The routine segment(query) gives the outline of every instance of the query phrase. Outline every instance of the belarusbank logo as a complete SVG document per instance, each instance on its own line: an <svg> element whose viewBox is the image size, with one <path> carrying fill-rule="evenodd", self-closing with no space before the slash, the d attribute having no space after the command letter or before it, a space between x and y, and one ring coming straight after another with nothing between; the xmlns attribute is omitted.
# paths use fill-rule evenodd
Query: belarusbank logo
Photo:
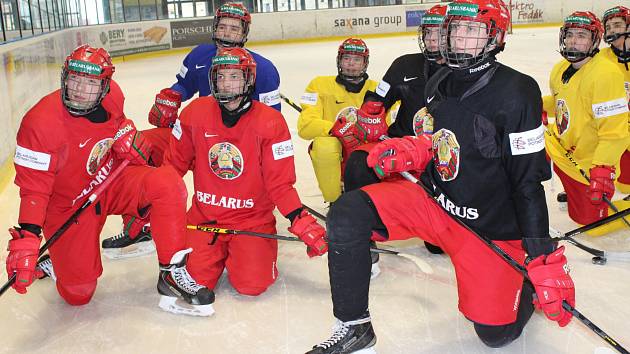
<svg viewBox="0 0 630 354"><path fill-rule="evenodd" d="M225 12L227 13L236 15L241 16L245 16L245 14L243 10L241 8L229 5L226 5L221 7L221 12Z"/></svg>
<svg viewBox="0 0 630 354"><path fill-rule="evenodd" d="M358 52L362 53L366 51L364 46L357 45L351 44L345 44L344 46L344 50L349 51Z"/></svg>
<svg viewBox="0 0 630 354"><path fill-rule="evenodd" d="M569 23L580 24L588 25L591 24L591 20L589 18L581 16L570 16L565 19L565 23Z"/></svg>
<svg viewBox="0 0 630 354"><path fill-rule="evenodd" d="M71 71L80 72L92 75L100 75L103 69L98 65L92 63L76 60L70 60L67 68Z"/></svg>
<svg viewBox="0 0 630 354"><path fill-rule="evenodd" d="M603 18L605 18L612 15L619 13L620 13L620 9L617 7L609 9L605 12Z"/></svg>
<svg viewBox="0 0 630 354"><path fill-rule="evenodd" d="M450 3L447 8L447 16L457 16L472 17L476 17L478 12L478 4L456 3Z"/></svg>
<svg viewBox="0 0 630 354"><path fill-rule="evenodd" d="M240 62L239 57L231 55L223 55L221 56L215 56L212 61L212 64L215 65L237 64Z"/></svg>
<svg viewBox="0 0 630 354"><path fill-rule="evenodd" d="M431 14L433 15L425 15L422 19L422 25L438 25L442 24L444 17L445 16Z"/></svg>

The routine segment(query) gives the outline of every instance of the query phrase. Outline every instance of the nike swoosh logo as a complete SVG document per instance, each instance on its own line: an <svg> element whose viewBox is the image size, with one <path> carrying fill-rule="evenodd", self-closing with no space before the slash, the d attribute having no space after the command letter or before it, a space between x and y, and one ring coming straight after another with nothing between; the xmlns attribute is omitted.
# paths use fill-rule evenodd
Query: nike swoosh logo
<svg viewBox="0 0 630 354"><path fill-rule="evenodd" d="M216 137L219 135L215 134L212 134L204 133L204 136L207 138L212 137Z"/></svg>
<svg viewBox="0 0 630 354"><path fill-rule="evenodd" d="M201 66L197 65L195 65L196 69L200 69L205 67L205 65Z"/></svg>
<svg viewBox="0 0 630 354"><path fill-rule="evenodd" d="M92 139L91 138L87 139L84 143L80 143L79 146L81 148L85 147L85 145Z"/></svg>
<svg viewBox="0 0 630 354"><path fill-rule="evenodd" d="M335 104L342 104L345 102L343 101L336 101L338 100L334 101L337 103Z"/></svg>
<svg viewBox="0 0 630 354"><path fill-rule="evenodd" d="M407 78L406 75L403 79L405 83L406 82L419 78L417 77L413 77Z"/></svg>
<svg viewBox="0 0 630 354"><path fill-rule="evenodd" d="M427 99L427 104L428 104L436 97L434 96L431 97Z"/></svg>

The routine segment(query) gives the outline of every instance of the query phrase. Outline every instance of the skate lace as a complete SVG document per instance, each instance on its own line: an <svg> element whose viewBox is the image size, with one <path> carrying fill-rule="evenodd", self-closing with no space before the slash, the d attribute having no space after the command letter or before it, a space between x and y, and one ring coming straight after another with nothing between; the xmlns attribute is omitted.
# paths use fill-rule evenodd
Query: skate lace
<svg viewBox="0 0 630 354"><path fill-rule="evenodd" d="M204 287L199 285L191 276L187 271L186 267L180 267L172 270L171 273L174 280L179 287L185 291L190 294L196 294L198 290Z"/></svg>
<svg viewBox="0 0 630 354"><path fill-rule="evenodd" d="M349 326L338 320L333 327L333 333L331 337L323 342L316 346L321 348L326 349L330 348L335 345L345 337L349 330Z"/></svg>
<svg viewBox="0 0 630 354"><path fill-rule="evenodd" d="M112 237L111 239L114 241L121 239L125 237L126 237L126 235L125 231L122 231L122 232Z"/></svg>

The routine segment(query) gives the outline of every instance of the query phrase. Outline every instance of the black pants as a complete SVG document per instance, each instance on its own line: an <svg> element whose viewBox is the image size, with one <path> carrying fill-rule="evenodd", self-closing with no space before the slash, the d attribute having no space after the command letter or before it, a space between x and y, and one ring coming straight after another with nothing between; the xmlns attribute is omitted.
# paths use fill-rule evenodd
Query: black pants
<svg viewBox="0 0 630 354"><path fill-rule="evenodd" d="M360 319L368 309L368 301L371 263L370 250L370 240L373 230L387 236L386 229L369 195L361 190L354 190L345 193L333 204L327 218L327 231L329 243L328 260L330 281L333 304L333 310L335 317L342 321L348 321ZM500 347L510 343L520 335L525 325L533 313L532 299L533 289L530 284L525 284L521 293L521 299L516 321L507 325L491 326L474 323L475 331L483 342L490 347Z"/></svg>

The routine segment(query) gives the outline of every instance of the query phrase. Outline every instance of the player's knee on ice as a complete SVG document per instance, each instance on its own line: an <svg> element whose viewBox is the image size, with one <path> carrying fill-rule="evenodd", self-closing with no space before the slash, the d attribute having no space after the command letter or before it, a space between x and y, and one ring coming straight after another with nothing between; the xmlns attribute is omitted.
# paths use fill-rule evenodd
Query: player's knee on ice
<svg viewBox="0 0 630 354"><path fill-rule="evenodd" d="M373 221L378 217L372 207L368 202L369 198L362 190L356 190L345 193L332 205L327 217L327 222L328 238L329 244L345 244L359 242L369 242L372 232Z"/></svg>
<svg viewBox="0 0 630 354"><path fill-rule="evenodd" d="M183 195L184 202L187 197L187 190L182 178L179 175L172 166L163 166L154 169L150 175L151 182L146 184L147 191L146 192L150 199L165 198L170 198L174 197L179 199Z"/></svg>
<svg viewBox="0 0 630 354"><path fill-rule="evenodd" d="M57 288L60 295L67 303L73 306L79 306L87 304L91 299L96 289L97 281L96 280L82 284L66 285L63 284L58 281L56 283Z"/></svg>
<svg viewBox="0 0 630 354"><path fill-rule="evenodd" d="M260 295L265 292L268 288L268 287L243 286L242 286L234 286L235 290L240 294L243 295L252 296L256 296Z"/></svg>

